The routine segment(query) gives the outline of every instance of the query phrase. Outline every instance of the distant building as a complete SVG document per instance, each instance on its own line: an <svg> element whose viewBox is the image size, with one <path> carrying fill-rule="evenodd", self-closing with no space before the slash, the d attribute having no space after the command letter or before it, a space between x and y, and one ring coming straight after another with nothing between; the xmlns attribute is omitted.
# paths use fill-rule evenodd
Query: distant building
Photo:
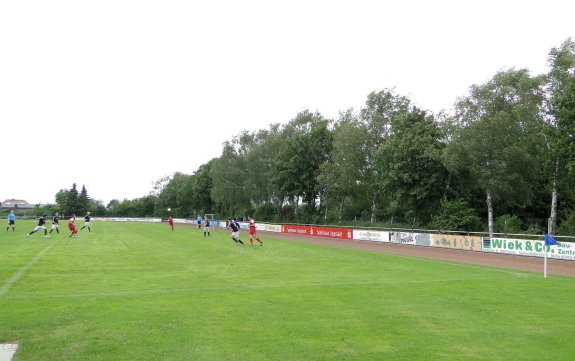
<svg viewBox="0 0 575 361"><path fill-rule="evenodd" d="M3 201L0 206L1 209L32 209L36 207L37 206L33 204L29 204L26 200L12 199L8 199L4 201Z"/></svg>

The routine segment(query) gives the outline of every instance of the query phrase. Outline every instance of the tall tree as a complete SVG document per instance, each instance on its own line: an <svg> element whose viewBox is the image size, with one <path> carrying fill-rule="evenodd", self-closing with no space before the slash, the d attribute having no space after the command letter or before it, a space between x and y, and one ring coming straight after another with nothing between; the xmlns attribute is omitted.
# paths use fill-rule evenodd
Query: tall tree
<svg viewBox="0 0 575 361"><path fill-rule="evenodd" d="M488 228L491 235L494 231L494 202L508 206L526 206L533 200L535 180L542 168L540 162L543 145L541 134L542 129L541 113L543 77L531 77L527 70L511 70L498 72L487 84L472 87L468 96L459 100L457 104L455 117L461 128L455 135L453 140L446 150L445 164L453 172L467 171L470 179L484 193L488 216Z"/></svg>
<svg viewBox="0 0 575 361"><path fill-rule="evenodd" d="M163 214L164 210L168 208L172 208L172 210L176 216L186 217L185 211L181 210L179 207L178 197L182 190L185 186L190 176L176 171L162 190L160 194L155 201L155 209L157 214Z"/></svg>
<svg viewBox="0 0 575 361"><path fill-rule="evenodd" d="M244 209L250 207L250 200L248 195L244 188L244 181L247 175L246 166L246 159L237 152L235 145L237 141L232 142L225 142L221 157L214 159L210 170L210 174L212 182L211 196L213 201L218 205L220 210L227 213L234 214L240 209Z"/></svg>
<svg viewBox="0 0 575 361"><path fill-rule="evenodd" d="M409 219L414 219L418 218L419 224L426 224L438 206L443 195L442 185L445 184L447 173L441 162L441 151L444 146L441 142L442 135L432 116L415 107L410 107L407 113L395 116L391 122L391 130L387 141L381 145L376 155L380 178L379 184L388 201L389 207L393 215L399 215Z"/></svg>
<svg viewBox="0 0 575 361"><path fill-rule="evenodd" d="M71 189L67 190L62 189L55 195L56 202L62 213L65 214L79 213L79 192L78 194L76 183L74 183Z"/></svg>
<svg viewBox="0 0 575 361"><path fill-rule="evenodd" d="M153 187L151 191L150 190L150 195L156 196L156 197L160 195L164 188L170 180L171 178L170 176L166 176L159 179L153 183Z"/></svg>
<svg viewBox="0 0 575 361"><path fill-rule="evenodd" d="M378 205L382 194L377 180L380 176L378 167L376 165L376 153L382 144L387 140L391 130L392 119L407 112L410 102L407 97L396 95L393 90L387 89L377 92L373 92L369 94L365 106L360 112L360 119L367 130L367 137L362 148L366 158L365 167L362 171L363 175L363 179L368 188L371 199L371 223L375 222Z"/></svg>
<svg viewBox="0 0 575 361"><path fill-rule="evenodd" d="M275 204L279 207L281 207L280 201L272 182L269 181L273 163L280 151L281 146L284 141L279 124L273 124L268 129L249 134L244 132L239 139L240 146L239 153L245 158L246 174L244 185L244 190L248 195L251 201L256 207L260 207L265 204Z"/></svg>
<svg viewBox="0 0 575 361"><path fill-rule="evenodd" d="M322 164L318 178L319 184L324 194L324 206L325 210L324 219L328 219L328 209L332 199L338 220L342 220L346 201L352 199L359 205L365 200L365 184L362 173L366 168L367 159L364 152L364 148L367 136L367 130L358 120L352 109L341 113L333 132L333 147L328 161ZM361 209L350 210L353 218L361 216ZM369 202L363 204L369 206Z"/></svg>
<svg viewBox="0 0 575 361"><path fill-rule="evenodd" d="M83 185L80 193L78 197L78 207L77 212L80 214L85 214L88 210L90 208L90 204L91 200L85 187L85 185Z"/></svg>
<svg viewBox="0 0 575 361"><path fill-rule="evenodd" d="M548 75L548 87L549 91L548 102L549 126L547 143L550 155L552 172L552 191L550 211L548 226L548 233L553 234L557 225L558 211L558 200L560 188L564 190L564 194L569 191L573 193L572 180L575 173L575 147L573 143L575 126L573 119L574 107L573 103L575 78L575 44L569 37L560 47L552 49L549 54L548 61L550 68ZM564 168L567 172L561 172Z"/></svg>
<svg viewBox="0 0 575 361"><path fill-rule="evenodd" d="M285 132L288 136L272 166L271 181L282 199L294 199L296 206L300 200L306 205L307 213L304 217L308 217L315 211L316 201L319 195L318 175L321 165L328 159L332 144L332 137L328 127L329 121L325 119L318 113L313 113L305 111L296 116L286 127Z"/></svg>
<svg viewBox="0 0 575 361"><path fill-rule="evenodd" d="M187 216L192 216L197 213L213 212L213 204L211 196L212 184L212 180L210 171L212 166L213 160L211 161L200 166L198 170L190 177L181 192L178 199L179 206L183 209L187 209Z"/></svg>

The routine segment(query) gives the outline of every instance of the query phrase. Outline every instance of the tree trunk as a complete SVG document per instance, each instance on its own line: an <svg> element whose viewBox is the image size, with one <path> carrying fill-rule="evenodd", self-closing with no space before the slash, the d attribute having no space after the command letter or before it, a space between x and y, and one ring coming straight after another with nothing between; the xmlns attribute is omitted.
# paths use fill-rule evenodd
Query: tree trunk
<svg viewBox="0 0 575 361"><path fill-rule="evenodd" d="M450 187L451 179L451 174L449 171L448 176L446 181L446 185L442 199L444 201L448 200L447 199L448 191Z"/></svg>
<svg viewBox="0 0 575 361"><path fill-rule="evenodd" d="M551 235L553 234L556 227L557 217L557 202L558 194L557 185L557 181L559 170L559 161L557 160L555 165L555 169L553 183L552 195L550 215L548 222L548 228L547 233Z"/></svg>
<svg viewBox="0 0 575 361"><path fill-rule="evenodd" d="M494 226L493 213L494 215L493 208L493 203L492 199L491 192L488 188L486 191L486 200L488 211L488 225L489 235L491 239L493 236L494 230Z"/></svg>
<svg viewBox="0 0 575 361"><path fill-rule="evenodd" d="M279 200L279 205L278 203L280 215L280 221L282 221L283 223L284 217L284 208L283 208L285 201L285 197L278 198Z"/></svg>
<svg viewBox="0 0 575 361"><path fill-rule="evenodd" d="M327 220L328 214L328 208L327 204L328 206L327 196L324 203L325 205L325 209L324 220Z"/></svg>
<svg viewBox="0 0 575 361"><path fill-rule="evenodd" d="M339 215L339 221L343 220L342 219L342 211L345 198L345 197L346 196L342 197L340 204Z"/></svg>
<svg viewBox="0 0 575 361"><path fill-rule="evenodd" d="M371 222L372 224L375 223L376 219L375 218L376 202L376 199L375 194L373 200L372 205Z"/></svg>

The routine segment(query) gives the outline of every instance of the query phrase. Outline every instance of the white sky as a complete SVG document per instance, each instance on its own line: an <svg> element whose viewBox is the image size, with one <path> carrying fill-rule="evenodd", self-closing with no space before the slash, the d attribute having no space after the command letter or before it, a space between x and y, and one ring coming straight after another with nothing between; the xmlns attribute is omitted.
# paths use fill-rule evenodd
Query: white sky
<svg viewBox="0 0 575 361"><path fill-rule="evenodd" d="M457 97L465 95L470 85L485 83L499 70L507 68L527 68L534 74L547 73L547 52L575 34L575 1L436 0L366 1L298 1L188 1L164 0L32 1L0 1L0 140L3 156L0 178L0 202L9 198L24 199L31 203L52 203L58 190L85 185L90 196L107 204L111 199L131 199L148 195L155 180L178 171L191 175L199 166L220 155L223 142L245 130L253 131L266 128L272 123L286 123L304 109L316 110L329 118L337 118L340 109L361 108L370 92L395 87L397 94L407 95L420 107L435 112L452 107Z"/></svg>

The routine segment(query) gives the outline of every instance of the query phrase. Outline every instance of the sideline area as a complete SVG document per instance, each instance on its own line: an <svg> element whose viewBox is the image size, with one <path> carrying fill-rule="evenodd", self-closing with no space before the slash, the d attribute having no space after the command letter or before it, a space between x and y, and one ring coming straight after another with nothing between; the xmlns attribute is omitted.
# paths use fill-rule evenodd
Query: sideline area
<svg viewBox="0 0 575 361"><path fill-rule="evenodd" d="M353 248L374 251L386 252L411 256L429 258L487 266L543 273L543 258L522 256L498 253L491 253L453 249L432 247L418 246L403 244L382 242L372 242L352 240L345 240L334 238L311 236L283 233L261 231L261 233L271 238L275 238ZM554 259L548 258L548 274L575 277L575 262L570 260Z"/></svg>

